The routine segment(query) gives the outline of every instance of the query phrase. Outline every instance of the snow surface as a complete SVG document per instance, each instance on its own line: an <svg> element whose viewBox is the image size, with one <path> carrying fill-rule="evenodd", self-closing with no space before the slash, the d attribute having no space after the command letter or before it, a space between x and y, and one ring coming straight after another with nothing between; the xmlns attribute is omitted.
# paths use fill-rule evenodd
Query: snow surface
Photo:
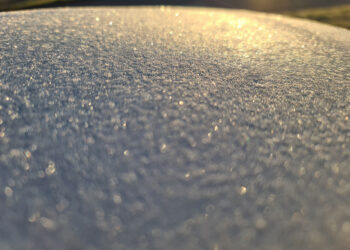
<svg viewBox="0 0 350 250"><path fill-rule="evenodd" d="M242 11L197 8L112 8L53 9L0 13L0 250L22 249L83 250L112 249L159 249L270 250L289 249L346 250L350 242L350 31L316 23L272 15Z"/></svg>

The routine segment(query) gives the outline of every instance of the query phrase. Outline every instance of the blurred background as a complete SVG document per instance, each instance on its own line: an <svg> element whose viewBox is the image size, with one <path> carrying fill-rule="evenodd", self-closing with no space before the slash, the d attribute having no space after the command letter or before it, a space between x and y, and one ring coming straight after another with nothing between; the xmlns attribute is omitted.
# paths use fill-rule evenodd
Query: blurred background
<svg viewBox="0 0 350 250"><path fill-rule="evenodd" d="M275 12L293 16L311 19L343 27L350 29L350 0L0 0L0 11L5 11L31 8L75 6L98 6L143 5L173 5L196 6L218 7L225 8L236 8L270 12Z"/></svg>

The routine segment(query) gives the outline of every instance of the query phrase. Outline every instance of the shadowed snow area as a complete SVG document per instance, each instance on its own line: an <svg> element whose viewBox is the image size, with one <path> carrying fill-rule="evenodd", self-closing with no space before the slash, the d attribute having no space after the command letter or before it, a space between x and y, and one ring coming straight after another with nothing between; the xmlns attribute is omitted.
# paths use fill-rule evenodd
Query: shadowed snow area
<svg viewBox="0 0 350 250"><path fill-rule="evenodd" d="M228 10L154 7L150 8L110 8L54 9L0 13L0 149L0 249L51 250L143 249L280 250L346 250L350 241L350 32L340 28L273 15Z"/></svg>

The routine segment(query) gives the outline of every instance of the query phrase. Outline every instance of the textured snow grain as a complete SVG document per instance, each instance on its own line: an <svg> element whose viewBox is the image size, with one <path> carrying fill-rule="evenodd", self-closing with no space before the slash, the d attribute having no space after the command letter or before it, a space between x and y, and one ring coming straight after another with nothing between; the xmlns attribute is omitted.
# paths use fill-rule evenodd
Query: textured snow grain
<svg viewBox="0 0 350 250"><path fill-rule="evenodd" d="M298 249L337 250L349 249L350 240L350 32L339 28L272 15L241 11L155 7L151 8L114 8L54 9L0 13L0 149L0 249L69 249L229 249L294 250Z"/></svg>

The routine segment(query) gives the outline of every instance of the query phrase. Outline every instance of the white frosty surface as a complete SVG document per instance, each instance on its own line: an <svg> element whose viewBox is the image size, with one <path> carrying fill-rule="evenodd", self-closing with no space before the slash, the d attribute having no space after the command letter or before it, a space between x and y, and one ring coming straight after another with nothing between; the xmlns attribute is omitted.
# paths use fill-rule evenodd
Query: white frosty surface
<svg viewBox="0 0 350 250"><path fill-rule="evenodd" d="M208 9L160 8L142 8L54 9L0 13L0 249L61 250L159 249L264 250L346 250L350 243L350 31L305 21L249 12Z"/></svg>

